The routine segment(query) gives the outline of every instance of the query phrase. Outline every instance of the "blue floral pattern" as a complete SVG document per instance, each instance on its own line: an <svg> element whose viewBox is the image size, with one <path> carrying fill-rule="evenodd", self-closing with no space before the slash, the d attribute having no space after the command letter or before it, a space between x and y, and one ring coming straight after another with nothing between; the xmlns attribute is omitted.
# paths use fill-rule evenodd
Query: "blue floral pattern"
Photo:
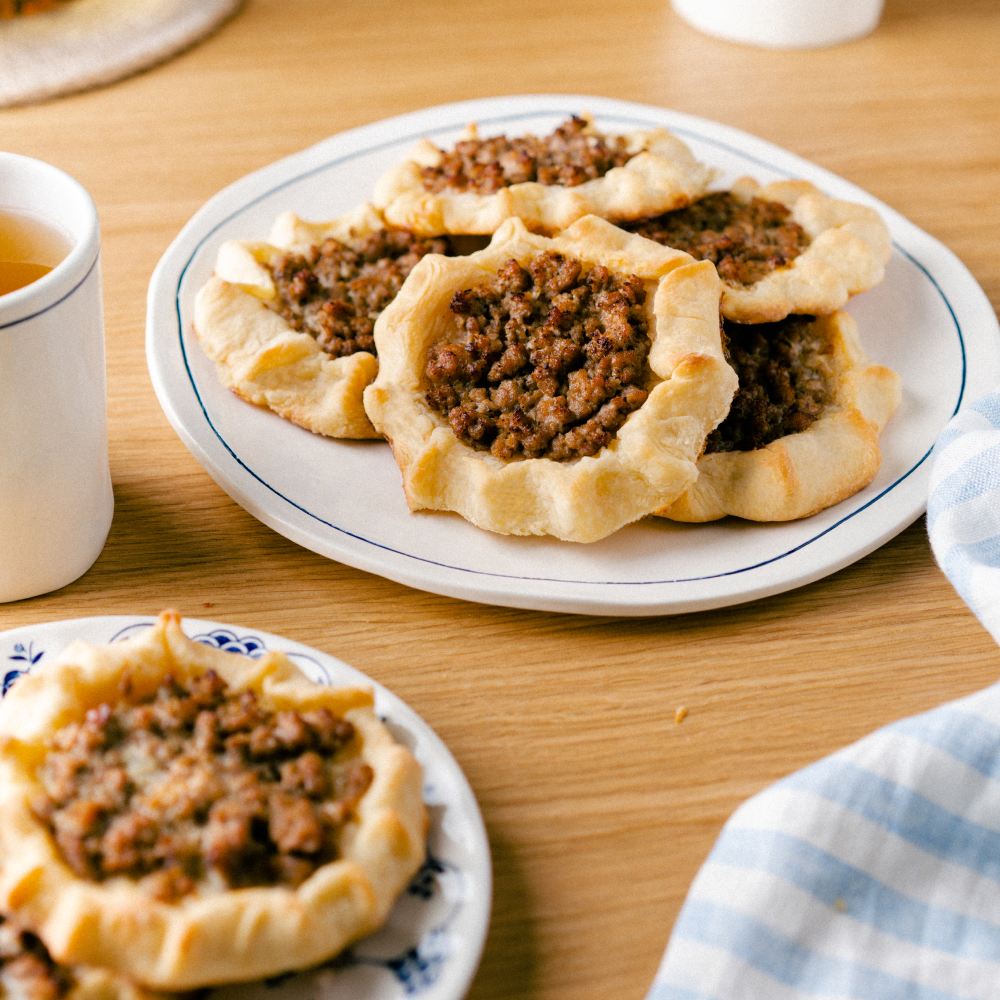
<svg viewBox="0 0 1000 1000"><path fill-rule="evenodd" d="M6 671L3 676L1 697L5 695L17 678L28 672L29 668L40 660L44 655L44 651L35 652L33 643L29 643L26 648L23 643L16 643L13 648L13 654L8 656L8 660L23 663L23 667Z"/></svg>
<svg viewBox="0 0 1000 1000"><path fill-rule="evenodd" d="M407 994L414 995L435 984L440 974L441 967L448 956L447 935L443 930L435 930L430 933L415 947L408 949L402 956L389 960L386 964L401 982Z"/></svg>
<svg viewBox="0 0 1000 1000"><path fill-rule="evenodd" d="M445 872L445 866L428 851L427 856L422 866L414 876L407 890L409 894L428 901L433 895L438 875Z"/></svg>
<svg viewBox="0 0 1000 1000"><path fill-rule="evenodd" d="M2 688L2 695L6 695L9 689L17 678L23 675L27 671L18 670L14 669L6 672L3 677Z"/></svg>
<svg viewBox="0 0 1000 1000"><path fill-rule="evenodd" d="M227 629L217 629L210 632L197 635L190 637L195 641L229 652L236 653L254 658L258 658L267 650L263 640L258 637L250 635L242 637L237 636L235 632Z"/></svg>
<svg viewBox="0 0 1000 1000"><path fill-rule="evenodd" d="M22 661L29 665L33 665L39 661L44 654L44 651L34 652L34 648L33 643L29 643L26 649L22 643L17 643L14 647L14 652L8 659L16 661Z"/></svg>
<svg viewBox="0 0 1000 1000"><path fill-rule="evenodd" d="M266 643L261 637L253 635L240 636L229 628L217 628L210 631L189 636L194 641L230 652L257 658L267 651ZM320 683L331 683L331 677L326 667L313 657L300 652L292 651L286 653L311 679ZM134 623L118 632L108 641L116 642L133 636L152 625L152 621Z"/></svg>
<svg viewBox="0 0 1000 1000"><path fill-rule="evenodd" d="M451 954L453 942L449 929L462 907L461 898L450 905L443 919L425 932L415 944L386 957L358 953L359 949L346 953L346 964L352 964L382 967L391 972L402 986L406 994L415 995L435 985L439 978L444 964ZM461 874L456 867L436 858L428 848L426 860L410 882L406 894L426 906L435 902L440 903L442 894L441 879L450 875L461 879Z"/></svg>

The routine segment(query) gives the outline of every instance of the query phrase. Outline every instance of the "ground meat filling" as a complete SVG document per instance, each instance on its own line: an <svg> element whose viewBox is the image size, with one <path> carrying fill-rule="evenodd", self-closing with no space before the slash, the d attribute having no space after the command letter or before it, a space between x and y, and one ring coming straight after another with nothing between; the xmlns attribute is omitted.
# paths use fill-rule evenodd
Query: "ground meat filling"
<svg viewBox="0 0 1000 1000"><path fill-rule="evenodd" d="M388 229L369 235L355 250L332 237L302 253L289 252L281 255L272 265L272 275L278 294L276 310L294 330L311 334L324 351L334 357L348 356L361 350L376 354L373 331L378 316L394 298L415 264L428 253L452 255L454 251L447 237L427 239L417 238L408 230Z"/></svg>
<svg viewBox="0 0 1000 1000"><path fill-rule="evenodd" d="M429 350L425 373L431 387L424 397L431 408L445 417L460 442L501 459L546 457L562 461L593 455L610 442L629 415L647 399L649 338L645 287L637 276L616 274L599 265L584 273L581 261L549 251L532 260L526 269L511 258L492 282L456 292L449 306L462 325L455 341L440 341Z"/></svg>
<svg viewBox="0 0 1000 1000"><path fill-rule="evenodd" d="M23 929L0 915L0 996L6 1000L55 1000L66 995L76 983L69 969L54 962L42 942L32 933Z"/></svg>
<svg viewBox="0 0 1000 1000"><path fill-rule="evenodd" d="M667 246L683 250L700 260L708 260L714 263L721 278L731 285L743 287L751 285L773 271L788 264L808 247L810 240L804 230L789 218L791 212L781 203L755 198L747 205L727 191L707 195L688 206L653 218L625 224L622 227Z"/></svg>
<svg viewBox="0 0 1000 1000"><path fill-rule="evenodd" d="M622 166L635 154L628 152L625 137L591 134L584 119L574 116L548 136L540 138L531 135L509 139L504 136L458 142L452 152L443 151L440 165L423 168L421 174L424 188L431 193L453 190L489 194L518 183L535 182L544 185L576 186L590 180L602 177L613 168Z"/></svg>
<svg viewBox="0 0 1000 1000"><path fill-rule="evenodd" d="M336 859L339 832L373 778L371 767L359 760L353 725L328 711L265 711L252 690L230 694L224 681L211 671L182 685L167 677L154 697L137 703L129 700L126 680L121 701L89 710L83 722L70 723L56 733L39 775L47 796L37 811L48 823L68 864L79 877L100 881L116 875L139 879L151 896L170 902L203 887L208 889L282 884L299 885L321 865Z"/></svg>
<svg viewBox="0 0 1000 1000"><path fill-rule="evenodd" d="M775 323L742 325L725 320L723 326L727 360L738 374L739 386L727 417L708 437L705 453L755 450L785 435L803 431L816 421L830 398L826 359L831 349L829 343L816 333L813 317L794 315Z"/></svg>

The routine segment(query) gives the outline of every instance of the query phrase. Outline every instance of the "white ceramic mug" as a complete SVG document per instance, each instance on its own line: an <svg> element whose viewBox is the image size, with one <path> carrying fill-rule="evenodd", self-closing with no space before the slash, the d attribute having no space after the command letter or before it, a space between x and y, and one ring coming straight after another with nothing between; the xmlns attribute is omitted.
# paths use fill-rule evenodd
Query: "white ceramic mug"
<svg viewBox="0 0 1000 1000"><path fill-rule="evenodd" d="M23 156L0 152L0 208L41 218L65 232L74 244L68 255L51 271L29 285L0 296L0 603L53 591L77 579L95 562L103 547L113 518L113 497L108 458L106 422L106 385L99 221L92 198L77 181L51 165Z"/></svg>
<svg viewBox="0 0 1000 1000"><path fill-rule="evenodd" d="M834 45L861 37L873 31L882 16L883 0L672 0L673 7L684 20L705 33L731 41L772 48L807 48Z"/></svg>

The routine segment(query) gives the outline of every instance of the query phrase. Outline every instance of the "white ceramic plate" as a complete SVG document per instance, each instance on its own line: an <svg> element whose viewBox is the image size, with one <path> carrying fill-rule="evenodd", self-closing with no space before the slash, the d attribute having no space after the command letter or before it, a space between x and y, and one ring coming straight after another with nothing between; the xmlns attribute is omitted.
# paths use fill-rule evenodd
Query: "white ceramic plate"
<svg viewBox="0 0 1000 1000"><path fill-rule="evenodd" d="M383 929L356 944L327 968L211 992L215 1000L393 1000L405 996L428 1000L458 1000L466 994L480 959L488 927L491 907L492 881L489 845L476 800L456 761L431 728L399 698L361 672L320 651L262 631L186 617L182 624L187 636L217 647L253 657L268 649L284 651L313 681L344 686L364 685L374 688L376 712L386 721L397 740L409 747L424 768L424 797L432 817L428 838L428 858L392 911ZM53 622L0 632L0 672L4 694L21 673L42 668L75 638L101 644L122 639L152 624L151 617L107 616Z"/></svg>
<svg viewBox="0 0 1000 1000"><path fill-rule="evenodd" d="M287 538L328 557L430 592L512 607L618 615L664 614L720 607L782 592L829 574L872 552L923 513L927 492L927 457L939 431L961 405L991 389L1000 374L999 325L987 298L964 266L948 249L862 190L801 158L736 129L659 108L588 96L536 95L479 100L436 107L350 130L244 178L215 196L191 219L165 254L149 285L146 356L157 395L174 428L202 465L239 504ZM264 239L275 216L288 208L311 220L333 218L370 196L374 180L423 136L448 146L467 122L477 120L484 134L546 133L572 113L588 109L608 131L663 124L685 140L700 159L721 169L720 187L747 173L764 182L787 177L807 178L829 194L877 207L890 227L895 245L884 283L849 303L869 355L902 375L904 401L882 437L884 464L874 483L851 499L799 523L759 524L730 518L706 525L685 525L650 517L591 545L489 534L448 513L408 513L391 450L381 442L338 442L313 435L224 391L191 332L193 297L212 272L217 249L225 239Z"/></svg>

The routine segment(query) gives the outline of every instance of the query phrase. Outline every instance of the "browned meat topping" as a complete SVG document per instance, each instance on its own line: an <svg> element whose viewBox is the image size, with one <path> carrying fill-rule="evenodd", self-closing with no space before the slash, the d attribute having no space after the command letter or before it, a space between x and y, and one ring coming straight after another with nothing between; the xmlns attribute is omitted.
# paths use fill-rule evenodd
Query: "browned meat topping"
<svg viewBox="0 0 1000 1000"><path fill-rule="evenodd" d="M409 230L389 229L369 235L356 250L332 238L304 253L286 252L273 263L272 274L278 293L277 311L294 330L311 334L323 350L334 357L347 356L359 351L376 352L373 334L374 322L396 295L412 268L427 252L451 255L455 252L447 236L430 239L417 238Z"/></svg>
<svg viewBox="0 0 1000 1000"><path fill-rule="evenodd" d="M547 251L524 268L511 258L501 269L493 282L456 292L450 306L462 324L455 340L438 342L430 349L425 371L431 387L425 397L430 407L444 416L461 442L502 459L546 457L562 461L595 454L612 440L618 428L647 398L649 338L645 287L637 276L614 274L599 265L584 273L581 261Z"/></svg>
<svg viewBox="0 0 1000 1000"><path fill-rule="evenodd" d="M435 194L448 189L489 194L514 184L526 182L572 187L603 176L612 168L622 166L634 155L626 151L626 141L623 137L595 135L586 131L587 123L576 115L548 136L539 138L530 135L511 139L502 136L458 142L452 152L443 152L439 166L423 168L422 172L423 188Z"/></svg>
<svg viewBox="0 0 1000 1000"><path fill-rule="evenodd" d="M211 671L182 685L167 677L154 697L137 703L124 699L89 710L83 722L73 722L58 730L39 774L48 798L37 811L49 824L67 862L79 876L98 881L121 875L140 880L154 897L173 901L195 890L199 882L221 880L230 887L301 883L321 865L336 858L338 833L372 780L371 768L356 758L353 725L325 710L267 712L251 690L230 694L224 681Z"/></svg>
<svg viewBox="0 0 1000 1000"><path fill-rule="evenodd" d="M728 341L725 355L739 377L739 386L727 417L708 437L705 453L754 450L786 435L805 430L818 418L829 397L825 358L831 346L818 334L812 316L790 316L776 323L743 325L724 320L724 339Z"/></svg>
<svg viewBox="0 0 1000 1000"><path fill-rule="evenodd" d="M789 218L790 211L782 204L755 198L748 204L740 202L727 191L707 195L688 206L653 218L622 225L628 229L664 245L683 250L700 260L710 260L715 264L721 279L735 286L749 286L774 270L788 264L808 247L810 240L804 230Z"/></svg>
<svg viewBox="0 0 1000 1000"><path fill-rule="evenodd" d="M73 986L75 981L69 969L54 962L40 940L33 934L0 915L0 997L16 1000L55 1000L66 995Z"/></svg>

